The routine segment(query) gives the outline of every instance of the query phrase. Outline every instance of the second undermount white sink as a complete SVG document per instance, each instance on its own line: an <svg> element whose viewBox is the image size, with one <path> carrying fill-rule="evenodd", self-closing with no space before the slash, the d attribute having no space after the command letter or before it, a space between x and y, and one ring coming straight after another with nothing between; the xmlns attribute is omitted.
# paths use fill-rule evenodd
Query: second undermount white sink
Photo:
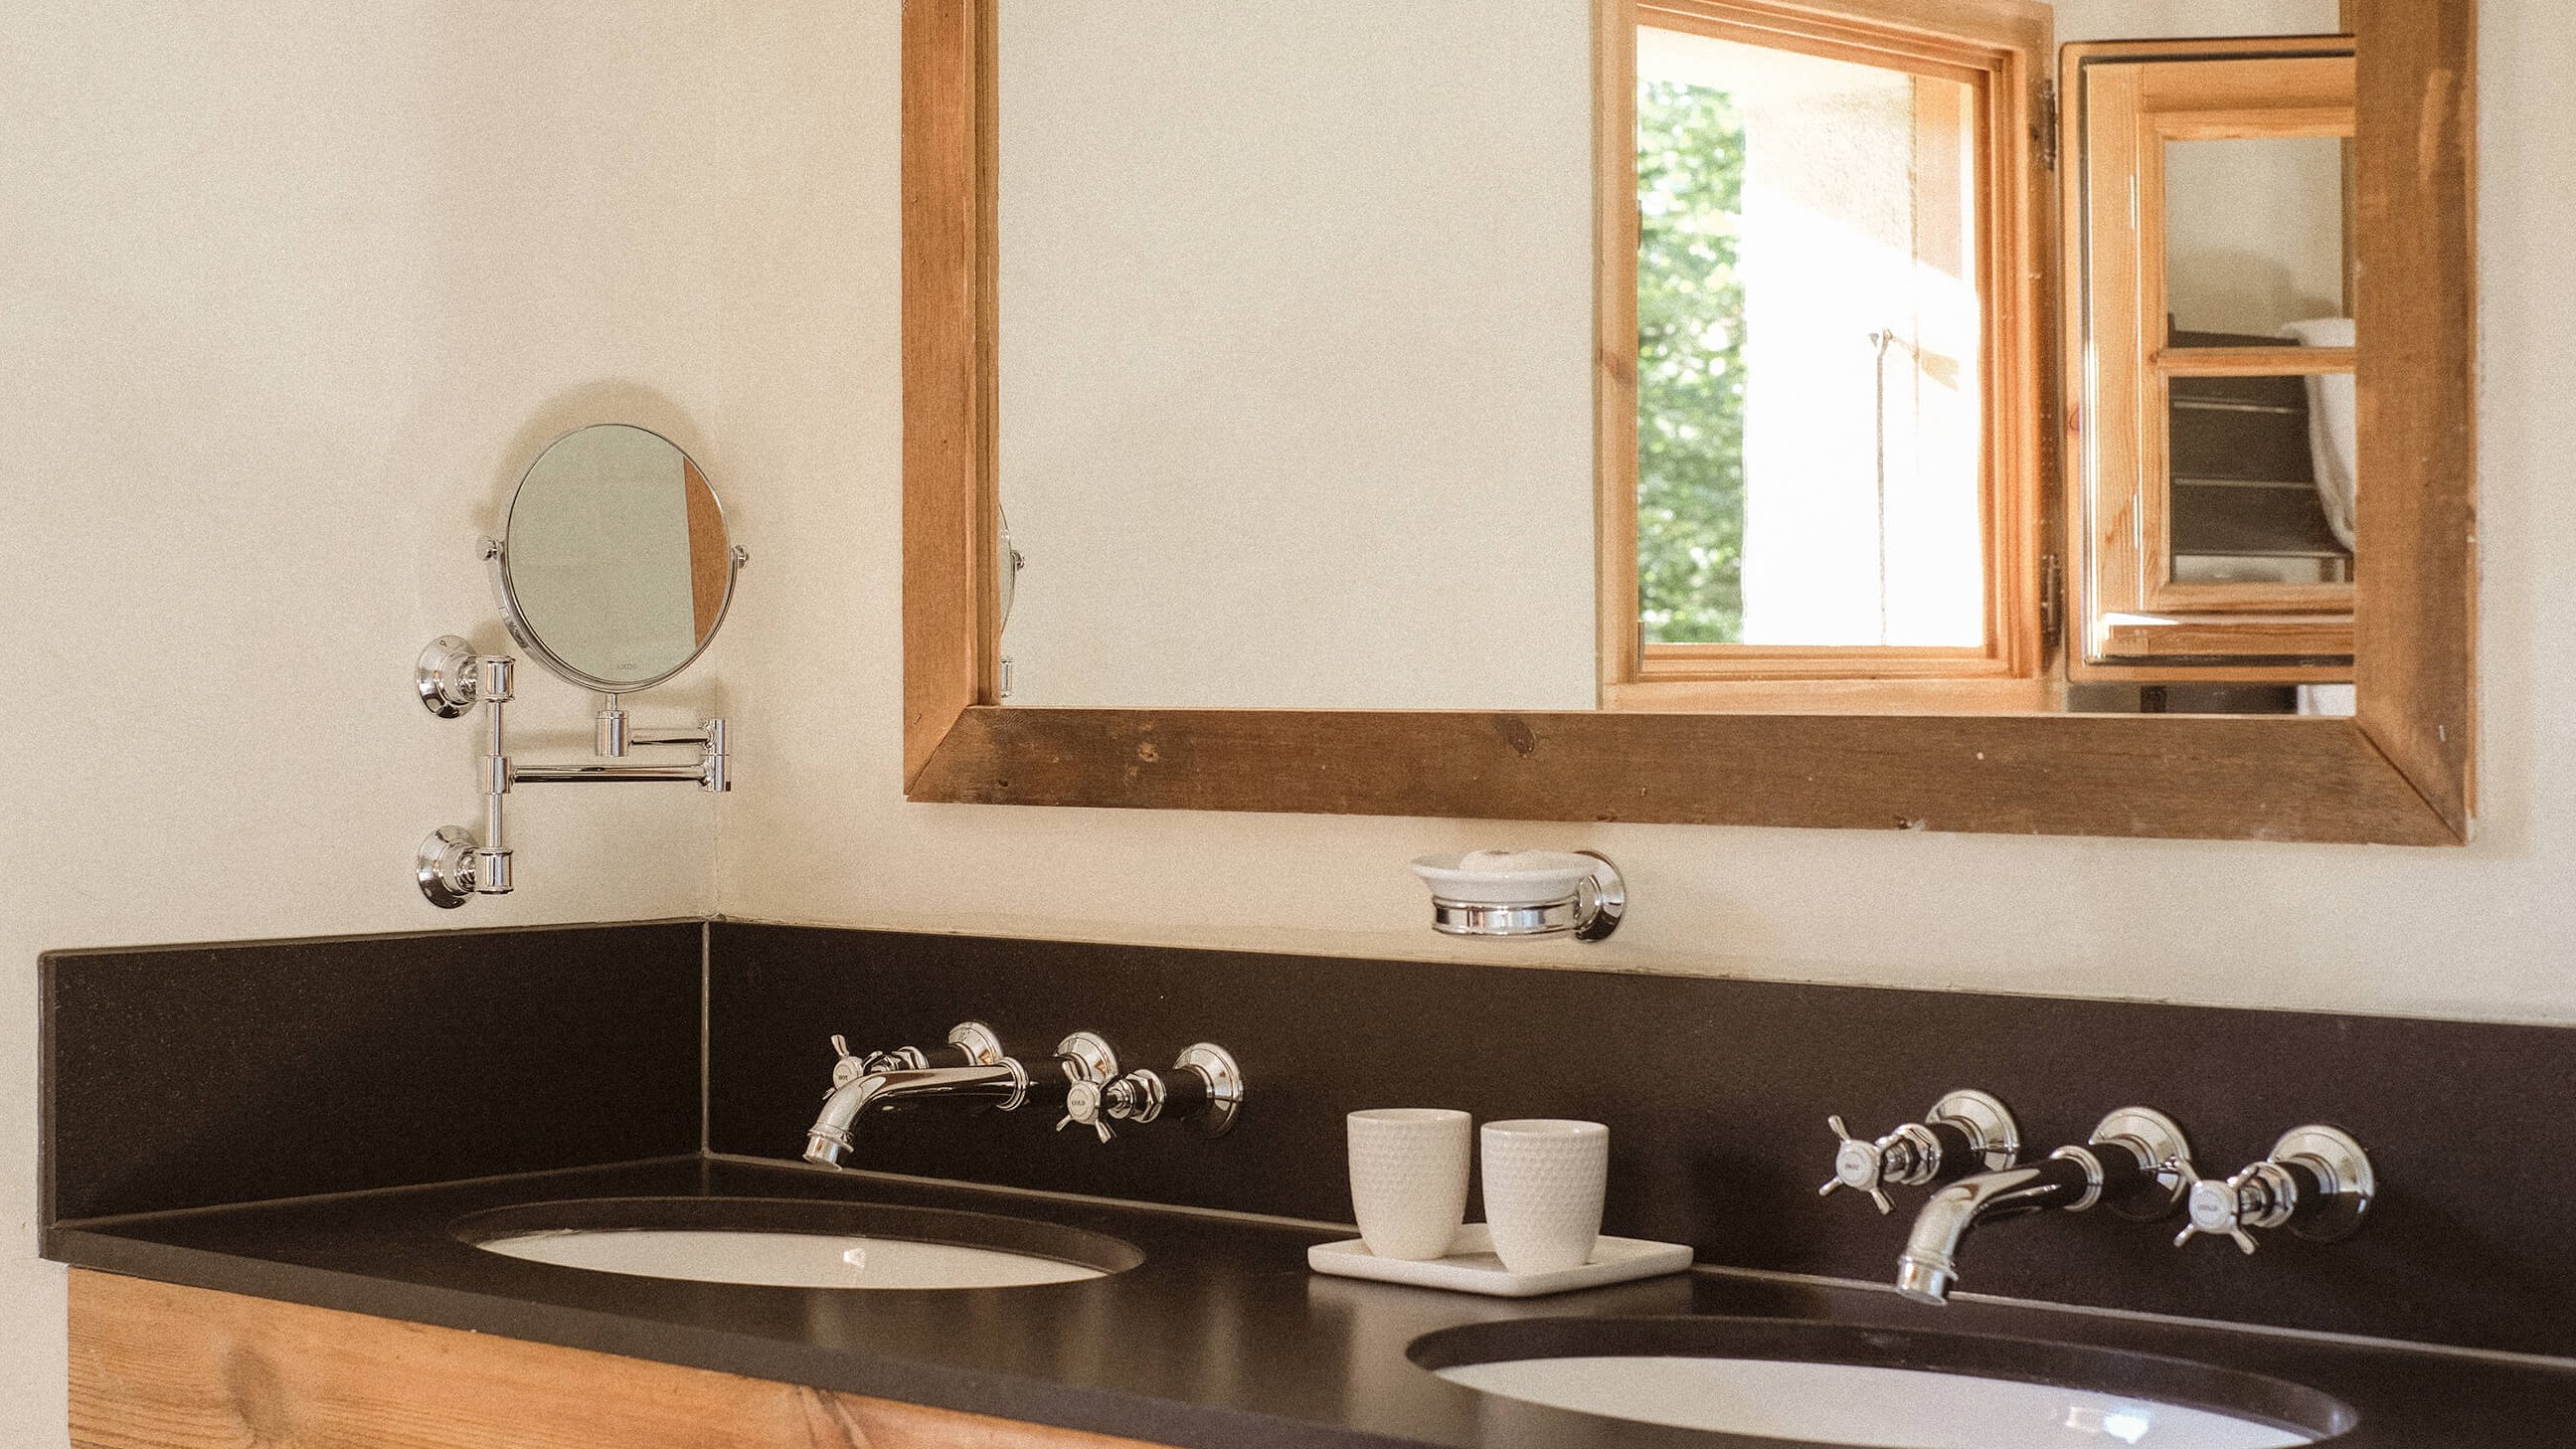
<svg viewBox="0 0 2576 1449"><path fill-rule="evenodd" d="M531 1261L628 1275L744 1285L857 1289L951 1289L1016 1287L1068 1282L1105 1276L1100 1268L999 1250L901 1239L789 1232L630 1229L540 1231L486 1240L477 1245L489 1251Z"/></svg>
<svg viewBox="0 0 2576 1449"><path fill-rule="evenodd" d="M1137 1265L1143 1255L1118 1239L1054 1224L987 1214L880 1204L749 1198L642 1198L563 1201L521 1205L478 1213L454 1224L453 1235L481 1250L525 1261L630 1276L750 1286L862 1290L958 1290L1029 1287L1096 1279Z"/></svg>
<svg viewBox="0 0 2576 1449"><path fill-rule="evenodd" d="M1574 1317L1490 1321L1437 1331L1414 1341L1406 1352L1416 1365L1477 1394L1478 1421L1501 1437L1540 1443L1567 1434L1566 1414L1797 1443L1889 1449L2285 1449L2333 1440L2359 1422L2351 1407L2323 1391L2259 1373L2078 1341L2023 1339L1815 1319L1686 1315L1660 1318Z"/></svg>
<svg viewBox="0 0 2576 1449"><path fill-rule="evenodd" d="M1456 1365L1436 1370L1440 1377L1484 1393L1586 1414L1675 1427L1869 1449L2283 1449L2317 1442L2319 1436L2233 1415L2088 1390L1945 1373L1855 1364L1688 1357L1558 1357Z"/></svg>

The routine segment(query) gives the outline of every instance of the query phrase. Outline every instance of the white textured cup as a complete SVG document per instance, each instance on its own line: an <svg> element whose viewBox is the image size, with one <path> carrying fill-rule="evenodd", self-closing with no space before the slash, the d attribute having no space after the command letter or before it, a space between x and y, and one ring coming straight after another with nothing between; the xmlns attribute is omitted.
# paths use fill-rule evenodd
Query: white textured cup
<svg viewBox="0 0 2576 1449"><path fill-rule="evenodd" d="M1467 1112L1444 1109L1394 1108L1351 1112L1347 1118L1350 1185L1356 1221L1371 1255L1418 1262L1445 1256L1463 1223L1469 1176L1472 1119Z"/></svg>
<svg viewBox="0 0 2576 1449"><path fill-rule="evenodd" d="M1482 1129L1484 1205L1496 1253L1510 1272L1526 1274L1556 1272L1586 1263L1599 1237L1606 1186L1609 1132L1604 1124L1572 1120L1528 1119L1487 1123Z"/></svg>

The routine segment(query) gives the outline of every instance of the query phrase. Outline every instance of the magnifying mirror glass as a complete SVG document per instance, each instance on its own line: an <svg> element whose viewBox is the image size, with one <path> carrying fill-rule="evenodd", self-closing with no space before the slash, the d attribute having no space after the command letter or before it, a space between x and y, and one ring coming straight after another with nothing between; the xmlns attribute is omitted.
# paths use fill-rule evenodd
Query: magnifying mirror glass
<svg viewBox="0 0 2576 1449"><path fill-rule="evenodd" d="M712 641L730 604L735 578L747 555L731 543L718 497L702 472L682 449L650 430L626 424L597 424L568 433L547 447L530 466L512 496L501 541L485 545L499 601L511 637L546 668L572 683L608 694L630 693L664 682L688 666Z"/></svg>

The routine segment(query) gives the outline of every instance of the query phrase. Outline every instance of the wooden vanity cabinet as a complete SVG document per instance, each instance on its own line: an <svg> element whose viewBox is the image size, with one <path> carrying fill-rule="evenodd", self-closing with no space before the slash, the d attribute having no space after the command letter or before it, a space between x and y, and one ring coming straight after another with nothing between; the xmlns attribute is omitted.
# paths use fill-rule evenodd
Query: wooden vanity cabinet
<svg viewBox="0 0 2576 1449"><path fill-rule="evenodd" d="M76 1449L353 1449L377 1445L416 1449L1029 1449L1154 1449L1143 1443L653 1362L74 1269L69 1278L69 1436Z"/></svg>

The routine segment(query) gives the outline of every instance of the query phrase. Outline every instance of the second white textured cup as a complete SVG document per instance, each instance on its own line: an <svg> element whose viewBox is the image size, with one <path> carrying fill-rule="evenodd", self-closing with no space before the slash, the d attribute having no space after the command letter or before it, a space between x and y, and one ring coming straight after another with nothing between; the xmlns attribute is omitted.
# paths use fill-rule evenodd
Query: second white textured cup
<svg viewBox="0 0 2576 1449"><path fill-rule="evenodd" d="M1436 1259L1446 1255L1463 1222L1469 1178L1472 1118L1467 1112L1444 1109L1397 1108L1354 1111L1347 1118L1350 1185L1356 1221L1369 1252L1376 1257L1412 1261Z"/></svg>
<svg viewBox="0 0 2576 1449"><path fill-rule="evenodd" d="M1488 1123L1481 1129L1484 1204L1495 1251L1510 1272L1525 1274L1561 1271L1585 1264L1599 1237L1606 1189L1608 1128L1601 1123L1567 1120L1525 1119Z"/></svg>

